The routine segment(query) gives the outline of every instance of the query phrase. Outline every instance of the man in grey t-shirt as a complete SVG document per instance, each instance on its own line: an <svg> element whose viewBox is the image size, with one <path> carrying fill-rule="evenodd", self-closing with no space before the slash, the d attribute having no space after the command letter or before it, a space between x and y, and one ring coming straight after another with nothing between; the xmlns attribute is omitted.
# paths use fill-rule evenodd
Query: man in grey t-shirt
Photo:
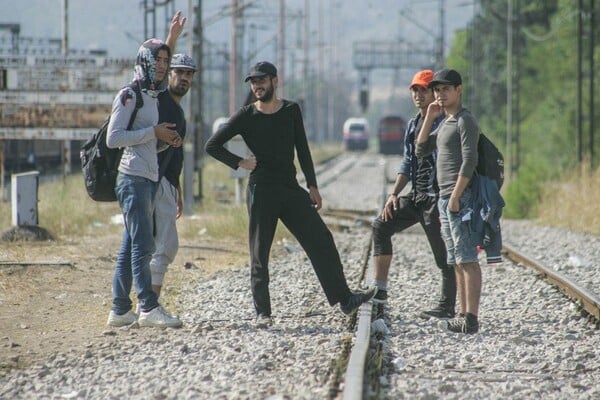
<svg viewBox="0 0 600 400"><path fill-rule="evenodd" d="M477 148L480 130L474 117L462 105L462 78L457 71L450 69L443 69L436 72L428 86L434 90L435 101L429 105L417 140L416 157L424 157L437 148L438 155L436 167L440 191L439 208L442 235L446 243L448 265L455 265L457 289L460 306L459 317L446 323L446 328L451 332L476 333L479 327L478 316L481 288L481 269L478 261L476 241L469 226L472 215L472 191L469 185L478 161ZM445 113L445 120L431 133L431 128L435 119Z"/></svg>

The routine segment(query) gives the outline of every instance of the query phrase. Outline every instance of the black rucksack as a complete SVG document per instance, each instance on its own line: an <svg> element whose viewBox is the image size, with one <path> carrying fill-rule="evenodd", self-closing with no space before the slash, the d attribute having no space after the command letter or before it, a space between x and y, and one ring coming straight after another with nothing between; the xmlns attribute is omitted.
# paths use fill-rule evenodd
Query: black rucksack
<svg viewBox="0 0 600 400"><path fill-rule="evenodd" d="M99 129L87 142L82 145L80 152L80 157L84 181L88 195L95 201L101 201L105 202L116 201L115 187L119 164L122 156L123 148L108 148L106 144L107 129L110 119L110 114ZM143 101L140 89L138 83L128 86L136 92L136 104L128 125L127 130L130 130L135 119L138 109L143 106Z"/></svg>
<svg viewBox="0 0 600 400"><path fill-rule="evenodd" d="M504 179L504 158L502 154L489 138L480 132L478 144L478 163L476 169L477 173L492 179L497 182L498 190L502 187Z"/></svg>

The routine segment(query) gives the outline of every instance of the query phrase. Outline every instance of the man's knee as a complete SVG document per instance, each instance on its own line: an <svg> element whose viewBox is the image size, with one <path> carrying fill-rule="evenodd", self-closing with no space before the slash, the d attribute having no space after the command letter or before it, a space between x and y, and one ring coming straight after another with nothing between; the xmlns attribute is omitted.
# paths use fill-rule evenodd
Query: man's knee
<svg viewBox="0 0 600 400"><path fill-rule="evenodd" d="M456 266L458 267L464 271L470 271L475 270L480 268L479 262L463 262L465 263L460 263Z"/></svg>

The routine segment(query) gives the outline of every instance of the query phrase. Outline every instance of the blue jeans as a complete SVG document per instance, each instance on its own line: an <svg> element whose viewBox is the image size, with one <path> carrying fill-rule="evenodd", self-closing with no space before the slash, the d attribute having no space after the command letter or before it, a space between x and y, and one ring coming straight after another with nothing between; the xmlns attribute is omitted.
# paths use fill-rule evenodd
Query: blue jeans
<svg viewBox="0 0 600 400"><path fill-rule="evenodd" d="M471 188L466 188L460 199L460 210L457 212L448 211L449 197L439 199L438 204L441 226L441 233L446 245L448 265L464 264L474 262L478 262L477 249L477 236L472 228L471 219L473 218L472 197Z"/></svg>
<svg viewBox="0 0 600 400"><path fill-rule="evenodd" d="M157 184L147 178L119 173L117 178L116 193L123 214L124 224L123 238L116 262L113 280L113 303L112 310L117 314L121 315L132 309L132 302L129 296L133 281L141 311L149 311L158 306L158 296L153 292L151 282L150 261L155 249L153 234L153 222L154 200Z"/></svg>

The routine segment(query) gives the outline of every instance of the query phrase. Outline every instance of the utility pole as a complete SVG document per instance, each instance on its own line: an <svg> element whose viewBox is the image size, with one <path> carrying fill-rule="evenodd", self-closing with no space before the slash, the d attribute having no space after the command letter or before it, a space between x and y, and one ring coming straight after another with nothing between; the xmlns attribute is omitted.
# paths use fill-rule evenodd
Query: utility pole
<svg viewBox="0 0 600 400"><path fill-rule="evenodd" d="M238 25L237 21L238 17L238 0L231 0L232 14L231 44L230 50L229 85L229 114L233 115L236 109L236 103L237 93L236 89L237 69L237 31Z"/></svg>
<svg viewBox="0 0 600 400"><path fill-rule="evenodd" d="M279 17L280 21L279 28L279 40L278 42L279 46L278 57L279 55L278 66L278 78L279 84L278 89L280 97L284 97L285 93L284 89L285 83L285 0L280 0L280 4Z"/></svg>
<svg viewBox="0 0 600 400"><path fill-rule="evenodd" d="M68 29L68 0L63 0L63 23L62 48L62 54L65 59L65 62L69 54ZM71 173L71 141L67 139L63 141L63 177L65 177ZM65 86L69 83L65 82Z"/></svg>
<svg viewBox="0 0 600 400"><path fill-rule="evenodd" d="M156 37L156 0L150 0L151 4L150 6L148 3L149 0L143 0L144 8L144 40L145 40L151 37L154 38ZM148 18L148 14L150 14L152 19L151 36L149 35Z"/></svg>
<svg viewBox="0 0 600 400"><path fill-rule="evenodd" d="M304 55L302 75L303 75L303 115L308 115L309 127L310 125L309 134L309 138L314 141L316 141L316 135L314 122L315 120L311 113L307 113L309 104L313 104L308 100L311 98L312 86L309 82L309 63L310 57L309 52L310 48L309 44L310 40L310 0L305 0L304 10L305 8L304 31L304 36L303 51Z"/></svg>
<svg viewBox="0 0 600 400"><path fill-rule="evenodd" d="M64 57L68 56L69 49L68 36L68 0L63 0L63 24L62 29L63 27L62 44L62 53Z"/></svg>
<svg viewBox="0 0 600 400"><path fill-rule="evenodd" d="M513 159L514 161L512 167L513 171L513 175L517 174L521 163L521 156L520 152L521 144L521 131L520 124L521 120L520 105L521 95L520 97L521 89L520 81L521 77L521 41L519 36L521 31L521 0L516 0L513 11L515 16L513 27L513 36L516 35L513 39L514 62L513 73L513 93L514 97L513 108L514 109L512 119L514 128L513 135L514 150L513 155Z"/></svg>
<svg viewBox="0 0 600 400"><path fill-rule="evenodd" d="M436 57L436 69L441 69L444 65L445 38L445 0L439 0L439 20L440 30L438 43L438 47Z"/></svg>
<svg viewBox="0 0 600 400"><path fill-rule="evenodd" d="M324 45L323 32L323 18L324 12L323 5L324 1L319 1L318 30L318 44L317 42L318 50L317 56L318 58L317 63L318 67L317 82L316 92L317 92L316 98L317 136L317 142L322 143L324 140L324 128L323 123L324 119L323 95L323 79L324 65L323 49Z"/></svg>
<svg viewBox="0 0 600 400"><path fill-rule="evenodd" d="M189 215L193 214L194 197L194 172L198 173L198 200L201 205L203 198L204 133L203 108L203 76L204 66L203 47L202 0L198 0L194 7L195 0L188 0L188 23L192 28L192 33L188 35L187 52L191 54L198 67L195 75L190 95L186 104L186 116L188 121L186 135L184 143L184 176L183 180L184 188L184 214Z"/></svg>
<svg viewBox="0 0 600 400"><path fill-rule="evenodd" d="M589 46L589 72L590 76L589 89L589 135L590 161L590 171L593 171L594 167L594 136L595 126L594 122L595 112L595 97L594 99L595 87L594 79L595 69L594 55L595 45L595 0L590 0L590 23Z"/></svg>
<svg viewBox="0 0 600 400"><path fill-rule="evenodd" d="M334 26L333 22L334 18L335 8L334 0L330 0L329 5L330 10L329 15L329 72L327 89L327 129L328 139L331 140L335 138L334 133L334 97L333 88L335 87L334 82L336 75L335 61L334 30Z"/></svg>
<svg viewBox="0 0 600 400"><path fill-rule="evenodd" d="M582 62L583 54L583 46L582 42L583 38L583 0L578 0L577 7L577 76L577 106L576 129L577 134L576 139L577 162L581 164L583 157L583 147L582 143L583 137L583 129L582 125L583 115L583 111L582 106L583 102L582 98L583 92L582 88L583 78L583 60Z"/></svg>
<svg viewBox="0 0 600 400"><path fill-rule="evenodd" d="M506 85L507 95L506 118L506 148L508 164L508 168L506 168L506 180L510 182L512 175L512 168L513 164L512 159L512 113L513 109L512 102L512 91L513 87L512 72L513 33L513 13L512 4L513 0L508 0L507 9L507 80Z"/></svg>

